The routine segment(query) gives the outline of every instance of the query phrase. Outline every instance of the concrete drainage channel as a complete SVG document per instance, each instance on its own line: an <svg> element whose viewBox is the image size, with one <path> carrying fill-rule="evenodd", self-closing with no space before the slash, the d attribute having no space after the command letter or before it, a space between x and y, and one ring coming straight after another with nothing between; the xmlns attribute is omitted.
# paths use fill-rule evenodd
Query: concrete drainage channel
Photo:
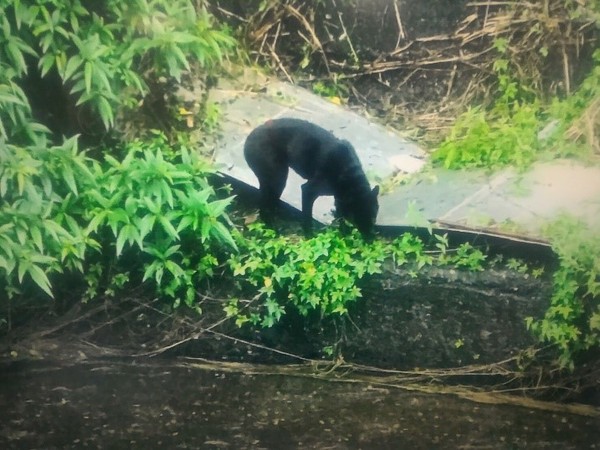
<svg viewBox="0 0 600 450"><path fill-rule="evenodd" d="M257 180L243 158L243 143L252 129L270 119L292 117L311 121L334 133L338 138L347 140L353 144L371 183L387 186L380 198L380 207L377 224L384 227L421 226L429 222L448 229L500 237L525 242L544 243L542 231L545 224L565 214L583 221L592 229L600 228L600 169L572 161L559 160L537 164L524 174L508 169L491 174L481 170L453 171L437 168L426 168L427 153L395 131L373 122L348 109L332 103L301 88L253 74L254 78L247 74L231 86L225 81L211 91L210 100L218 104L223 112L221 136L214 147L214 160L222 173L250 186L258 187ZM282 200L298 210L301 206L300 193L301 178L291 171ZM326 224L332 221L333 198L321 196L314 205L314 219ZM255 92L241 90L240 86L257 86ZM402 183L393 182L394 178L405 179Z"/></svg>
<svg viewBox="0 0 600 450"><path fill-rule="evenodd" d="M477 364L491 364L509 359L534 343L534 338L526 328L524 318L528 316L541 317L546 309L552 286L548 282L507 271L487 271L475 273L430 268L423 270L416 279L396 270L388 269L363 285L363 297L352 306L343 326L330 321L322 321L316 316L306 318L287 313L276 326L259 331L240 330L231 325L216 328L219 338L211 334L202 336L199 342L192 342L178 354L245 362L258 362L295 363L307 359L330 358L323 349L336 343L345 362L385 369L446 368Z"/></svg>
<svg viewBox="0 0 600 450"><path fill-rule="evenodd" d="M285 314L279 324L271 328L252 332L241 330L231 324L224 324L215 330L234 339L204 335L199 343L192 343L181 353L191 356L198 356L248 362L299 362L296 358L272 353L264 347L304 358L324 358L323 348L336 344L347 362L391 369L446 368L474 364L491 364L514 356L535 342L531 332L526 329L525 317L542 318L552 294L550 274L556 262L552 249L544 242L527 242L498 235L476 233L472 230L434 229L435 234L447 234L452 247L468 242L486 251L488 259L500 254L504 259L517 258L533 265L546 267L546 275L536 278L529 274L507 269L503 263L479 272L447 267L426 266L418 270L405 266L398 267L390 260L384 263L383 273L368 278L361 283L362 295L350 308L349 317L342 329L331 321L325 323L318 317L307 318ZM224 181L231 184L240 204L249 212L258 205L258 190L227 176ZM282 206L277 230L283 234L289 230L300 234L299 213L295 208ZM378 227L379 235L388 240L409 232L427 242L433 238L427 229L410 227ZM221 310L216 309L213 313L216 322Z"/></svg>

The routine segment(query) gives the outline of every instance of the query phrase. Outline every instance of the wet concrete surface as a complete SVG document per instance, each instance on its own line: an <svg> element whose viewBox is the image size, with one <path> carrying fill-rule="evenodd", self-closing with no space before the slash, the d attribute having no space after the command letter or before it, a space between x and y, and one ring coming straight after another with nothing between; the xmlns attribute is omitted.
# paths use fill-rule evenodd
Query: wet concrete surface
<svg viewBox="0 0 600 450"><path fill-rule="evenodd" d="M450 395L417 393L370 383L344 383L289 375L249 374L189 365L178 360L149 363L90 361L67 366L48 363L13 363L0 368L0 449L109 448L309 449L428 449L437 448L460 449L588 449L600 448L600 418L514 406L476 403Z"/></svg>

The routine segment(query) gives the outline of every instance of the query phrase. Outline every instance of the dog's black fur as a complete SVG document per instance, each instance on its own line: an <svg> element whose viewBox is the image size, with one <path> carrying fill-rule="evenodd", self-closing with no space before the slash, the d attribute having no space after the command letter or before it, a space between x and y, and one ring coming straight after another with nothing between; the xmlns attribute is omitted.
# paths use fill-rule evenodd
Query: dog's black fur
<svg viewBox="0 0 600 450"><path fill-rule="evenodd" d="M276 205L285 187L290 167L308 181L302 185L302 202L303 226L306 233L310 233L312 226L312 208L317 197L324 195L334 195L337 216L346 219L357 227L365 235L370 235L378 212L378 186L371 190L370 186L354 149L349 142L337 139L332 133L312 123L300 119L284 118L269 121L253 130L249 135L245 143L244 150L245 159L259 180L261 199L261 217L268 222L270 213Z"/></svg>

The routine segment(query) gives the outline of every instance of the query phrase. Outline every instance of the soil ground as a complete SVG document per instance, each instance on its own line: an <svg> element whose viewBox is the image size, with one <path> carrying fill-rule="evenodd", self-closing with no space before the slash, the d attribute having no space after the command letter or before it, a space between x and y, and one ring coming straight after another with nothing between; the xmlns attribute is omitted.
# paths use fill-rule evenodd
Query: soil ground
<svg viewBox="0 0 600 450"><path fill-rule="evenodd" d="M590 409L557 411L471 402L453 395L426 394L365 381L322 380L300 375L282 375L252 366L229 368L208 363L185 360L168 361L98 360L92 359L71 364L47 362L16 364L0 369L0 446L5 449L38 448L234 448L238 449L315 448L344 449L367 448L491 448L504 449L529 448L598 449L599 412Z"/></svg>

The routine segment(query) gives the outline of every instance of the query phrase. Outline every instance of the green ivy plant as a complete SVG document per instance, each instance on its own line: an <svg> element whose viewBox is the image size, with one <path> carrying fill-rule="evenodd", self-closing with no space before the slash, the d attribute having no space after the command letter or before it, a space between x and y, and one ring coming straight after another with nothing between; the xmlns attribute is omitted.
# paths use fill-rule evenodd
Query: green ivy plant
<svg viewBox="0 0 600 450"><path fill-rule="evenodd" d="M548 226L547 233L559 260L560 265L553 275L553 294L550 300L550 305L541 321L530 317L526 321L527 325L542 342L554 344L558 350L558 361L561 367L573 368L579 355L587 350L600 347L600 235L574 219L563 217Z"/></svg>
<svg viewBox="0 0 600 450"><path fill-rule="evenodd" d="M392 241L377 240L366 243L355 230L347 235L332 227L309 240L280 235L260 224L252 224L239 244L240 252L233 255L229 262L234 278L239 284L243 292L252 294L253 301L231 300L225 308L227 315L234 318L239 327L246 323L261 327L272 327L291 308L305 316L316 310L321 316L342 315L347 313L349 305L361 297L361 280L381 272L384 261L390 258L397 267L403 266L411 276L416 277L420 268L430 265L455 265L471 270L482 270L485 257L481 251L466 243L455 249L448 249L447 236L435 236L438 240L437 250L433 250L419 238L407 232Z"/></svg>
<svg viewBox="0 0 600 450"><path fill-rule="evenodd" d="M330 229L310 239L295 239L279 235L259 224L253 224L248 234L240 245L240 252L232 257L229 263L234 276L249 288L257 290L258 305L244 310L237 299L232 300L225 309L229 316L235 316L238 326L247 322L264 327L269 327L277 323L288 307L296 309L299 313L306 316L311 310L319 310L322 315L343 314L347 312L348 304L361 296L359 282L364 276L380 272L385 253L381 241L368 246L356 231L343 236L338 230Z"/></svg>

